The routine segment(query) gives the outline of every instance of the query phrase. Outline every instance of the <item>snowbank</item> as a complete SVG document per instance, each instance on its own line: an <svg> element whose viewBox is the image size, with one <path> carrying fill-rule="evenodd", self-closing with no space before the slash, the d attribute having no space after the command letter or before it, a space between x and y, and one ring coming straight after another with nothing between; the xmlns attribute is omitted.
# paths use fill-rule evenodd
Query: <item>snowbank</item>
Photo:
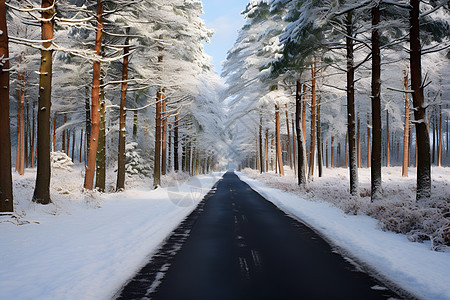
<svg viewBox="0 0 450 300"><path fill-rule="evenodd" d="M15 202L16 214L20 222L26 224L19 226L14 224L6 217L0 217L0 251L2 257L0 261L0 299L110 299L126 280L138 271L147 258L179 223L193 210L203 197L220 178L222 173L194 177L185 182L180 182L175 175L167 176L173 180L164 179L169 186L153 190L149 187L135 187L124 192L112 194L83 194L80 189L82 177L73 172L53 170L53 177L57 177L58 186L52 186L52 199L55 203L48 206L37 205L30 202L34 180L35 170L28 170L24 177L15 176Z"/></svg>
<svg viewBox="0 0 450 300"><path fill-rule="evenodd" d="M430 242L420 243L411 243L405 235L381 230L377 220L365 215L352 215L346 214L340 209L328 202L320 201L319 197L314 201L306 200L298 195L272 188L242 173L238 173L239 177L246 182L255 190L286 212L300 219L318 232L336 246L340 251L366 265L372 272L396 284L400 287L424 299L450 299L450 251L437 252L430 250ZM279 176L267 174L265 176L272 177L272 183L275 179L282 181Z"/></svg>

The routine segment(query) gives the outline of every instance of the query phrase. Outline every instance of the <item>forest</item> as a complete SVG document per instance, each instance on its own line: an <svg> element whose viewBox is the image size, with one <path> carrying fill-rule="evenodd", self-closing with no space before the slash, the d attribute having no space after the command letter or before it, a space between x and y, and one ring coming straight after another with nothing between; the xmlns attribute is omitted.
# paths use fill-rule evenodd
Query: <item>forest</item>
<svg viewBox="0 0 450 300"><path fill-rule="evenodd" d="M402 166L402 177L408 177L408 168L416 169L416 200L423 203L432 196L431 166L444 166L449 164L449 46L449 9L447 1L361 1L293 0L251 1L242 13L246 21L223 66L222 78L218 76L203 46L214 34L201 18L203 11L201 1L100 0L14 1L1 2L2 92L0 126L2 137L0 167L0 200L2 212L13 212L12 171L22 175L27 168L35 169L36 179L32 202L51 204L50 182L52 166L79 162L83 167L83 189L104 192L123 191L134 176L151 178L154 189L161 185L161 178L172 172L184 172L190 175L206 174L231 165L284 175L285 171L295 173L300 190L322 175L324 168L347 168L349 172L349 196L359 196L359 168L370 168L370 197L372 203L383 199L382 167ZM116 177L114 185L106 182L107 175Z"/></svg>
<svg viewBox="0 0 450 300"><path fill-rule="evenodd" d="M375 280L365 285L367 292L386 296L389 291L407 299L450 299L450 148L450 1L444 0L249 0L241 3L240 23L234 27L210 21L207 7L215 6L220 21L234 1L190 0L0 0L0 253L0 290L4 299L128 299L121 291L137 282L146 300L156 293L173 271L187 289L214 299L187 281L222 295L237 287L268 299L290 285L293 294L312 288L312 294L334 293L326 284L350 293L359 291L353 279L341 286L327 258L312 260L320 251L341 262L337 268L359 278L361 272ZM241 27L219 68L206 50L221 30ZM177 258L185 259L187 273L176 266ZM168 292L185 290L167 285Z"/></svg>
<svg viewBox="0 0 450 300"><path fill-rule="evenodd" d="M32 201L44 204L51 203L50 186L52 164L62 164L78 161L85 164L83 189L105 191L106 170L116 173L115 192L125 189L125 176L152 176L155 188L160 185L161 177L169 170L184 171L192 175L210 172L217 164L217 147L212 141L220 139L221 107L216 104L221 83L204 51L202 42L208 42L214 31L207 29L200 16L203 12L201 1L83 1L77 0L49 1L2 1L2 83L4 87L1 103L2 114L1 177L1 211L13 211L11 165L22 176L26 168L36 168L36 182ZM7 158L12 156L14 164Z"/></svg>
<svg viewBox="0 0 450 300"><path fill-rule="evenodd" d="M245 167L257 168L262 172L270 170L283 174L285 164L296 171L299 186L306 184L316 174L321 178L324 167L347 167L350 173L350 193L356 196L358 189L358 168L366 167L371 169L371 197L373 202L382 198L381 166L402 165L402 175L407 177L409 166L417 167L417 201L429 198L431 191L431 166L448 165L448 131L449 59L449 17L448 4L444 1L324 1L275 1L251 1L243 13L247 20L225 62L223 75L227 83L227 96L231 98L229 123L234 125L234 148L240 150L237 155Z"/></svg>

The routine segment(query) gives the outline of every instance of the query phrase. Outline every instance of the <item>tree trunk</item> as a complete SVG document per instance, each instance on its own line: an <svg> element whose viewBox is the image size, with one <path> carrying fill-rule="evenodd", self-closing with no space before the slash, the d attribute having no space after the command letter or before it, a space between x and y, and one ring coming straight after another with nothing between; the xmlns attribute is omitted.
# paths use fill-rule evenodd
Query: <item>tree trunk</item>
<svg viewBox="0 0 450 300"><path fill-rule="evenodd" d="M331 165L331 168L334 168L335 164L334 166L334 136L332 136L331 139L331 163L330 161Z"/></svg>
<svg viewBox="0 0 450 300"><path fill-rule="evenodd" d="M315 79L316 65L316 61L314 57L314 61L312 69L312 87L311 108L311 123L310 134L311 132L310 139L310 154L309 167L308 178L311 180L314 174L315 154L315 138L316 132L315 134L316 124L316 116L315 89Z"/></svg>
<svg viewBox="0 0 450 300"><path fill-rule="evenodd" d="M0 71L0 86L4 88L0 88L0 134L2 137L0 140L0 212L14 212L13 203L12 174L11 171L11 147L10 134L9 101L10 73L9 75L9 58L8 35L6 15L5 0L0 0L0 30L2 34L0 34L0 55L4 61Z"/></svg>
<svg viewBox="0 0 450 300"><path fill-rule="evenodd" d="M410 143L409 124L409 95L406 91L405 94L405 116L404 131L403 150L402 171L402 176L404 177L408 177L408 173L409 161L410 151L409 147ZM408 91L408 75L405 70L404 73L404 89Z"/></svg>
<svg viewBox="0 0 450 300"><path fill-rule="evenodd" d="M296 90L296 110L295 121L296 125L297 145L298 149L297 151L298 163L297 172L298 184L302 185L306 184L306 147L304 138L305 138L303 130L303 126L301 124L303 121L302 102L303 97L301 94L301 85L299 81L297 81Z"/></svg>
<svg viewBox="0 0 450 300"><path fill-rule="evenodd" d="M17 113L16 120L17 120L16 133L16 159L15 168L16 172L19 172L20 158L20 85L17 91L17 101L16 105L17 109L16 108ZM18 76L19 78L19 73ZM9 101L8 104L9 106Z"/></svg>
<svg viewBox="0 0 450 300"><path fill-rule="evenodd" d="M386 165L388 167L390 167L390 137L389 120L389 112L390 111L386 110L386 146L386 154L387 158Z"/></svg>
<svg viewBox="0 0 450 300"><path fill-rule="evenodd" d="M82 160L83 146L83 137L84 133L82 128L81 130L80 137L80 150L79 161L81 164Z"/></svg>
<svg viewBox="0 0 450 300"><path fill-rule="evenodd" d="M19 143L19 165L18 170L20 175L24 175L25 161L25 111L24 113L25 107L25 95L24 90L25 86L23 85L24 83L22 78L23 74L20 74L20 82L19 80L20 88L19 97L20 97L18 102L19 104L18 108L19 114L18 124L19 128L18 145Z"/></svg>
<svg viewBox="0 0 450 300"><path fill-rule="evenodd" d="M172 137L173 133L172 130L172 126L169 122L168 127L168 164L167 164L169 172L173 171L172 170Z"/></svg>
<svg viewBox="0 0 450 300"><path fill-rule="evenodd" d="M196 156L195 171L195 175L198 176L199 174L199 160L200 162L199 150L197 146L196 151Z"/></svg>
<svg viewBox="0 0 450 300"><path fill-rule="evenodd" d="M323 159L322 152L323 152L321 132L321 109L320 105L321 97L319 96L317 100L317 142L318 162L317 160L318 166L318 176L322 178L323 172Z"/></svg>
<svg viewBox="0 0 450 300"><path fill-rule="evenodd" d="M271 155L271 171L273 171L274 169L274 158L272 154ZM274 146L274 140L272 136L271 143L271 153L272 151L272 150ZM277 173L276 161L275 163L275 173ZM275 158L276 160L276 155Z"/></svg>
<svg viewBox="0 0 450 300"><path fill-rule="evenodd" d="M88 155L85 178L84 185L84 189L92 190L94 186L94 180L96 157L100 127L99 129L100 115L99 111L100 109L99 105L100 71L100 59L102 55L103 22L102 13L103 15L102 0L97 0L97 22L95 48L95 52L98 59L94 61L93 70L93 74L91 114L92 123L90 134Z"/></svg>
<svg viewBox="0 0 450 300"><path fill-rule="evenodd" d="M326 167L328 170L329 166L329 146L328 137L326 140Z"/></svg>
<svg viewBox="0 0 450 300"><path fill-rule="evenodd" d="M433 127L432 131L433 133L432 140L433 138L432 147L432 164L435 164L436 160L435 161L436 145L436 129L437 131L436 124L436 116L435 111L433 111L432 118Z"/></svg>
<svg viewBox="0 0 450 300"><path fill-rule="evenodd" d="M137 142L137 137L138 119L138 111L136 110L134 111L133 124L133 141ZM138 103L139 99L139 95L140 94L136 93L135 98L136 106Z"/></svg>
<svg viewBox="0 0 450 300"><path fill-rule="evenodd" d="M66 150L66 129L62 130L62 141L61 139L62 152L67 153ZM67 121L67 115L68 114L64 113L63 129Z"/></svg>
<svg viewBox="0 0 450 300"><path fill-rule="evenodd" d="M346 168L348 168L348 149L347 151L348 145L348 131L347 131L345 139L345 152L344 150L345 156L345 160Z"/></svg>
<svg viewBox="0 0 450 300"><path fill-rule="evenodd" d="M33 101L32 110L32 131L31 150L31 167L34 168L35 164L34 165L35 159L35 138L36 130L35 126L36 122L35 117L35 101Z"/></svg>
<svg viewBox="0 0 450 300"><path fill-rule="evenodd" d="M282 158L281 145L280 126L279 107L279 105L275 105L276 121L276 144L277 160L279 173L282 175L284 175L284 170Z"/></svg>
<svg viewBox="0 0 450 300"><path fill-rule="evenodd" d="M292 151L293 151L292 155L293 157L294 173L296 177L297 175L297 169L298 165L297 165L296 148L297 150L296 141L295 124L294 119L291 120L292 126L292 131L293 139L292 137L293 142L293 146Z"/></svg>
<svg viewBox="0 0 450 300"><path fill-rule="evenodd" d="M72 153L71 155L70 146L70 141L71 131L70 127L67 131L67 153L68 157L71 157Z"/></svg>
<svg viewBox="0 0 450 300"><path fill-rule="evenodd" d="M33 197L33 201L42 204L51 204L50 193L51 166L50 159L50 123L51 101L52 73L52 56L53 50L48 50L52 45L53 34L53 27L55 8L42 11L42 18L49 21L42 21L42 40L47 41L43 43L44 50L41 50L40 81L39 88L38 121L37 152L37 167L36 182ZM50 0L42 0L42 8L48 8L52 6L54 1Z"/></svg>
<svg viewBox="0 0 450 300"><path fill-rule="evenodd" d="M369 119L369 114L367 117L367 168L370 168L371 166L371 135Z"/></svg>
<svg viewBox="0 0 450 300"><path fill-rule="evenodd" d="M439 117L438 136L438 166L441 166L442 154L442 108L443 107L439 106ZM442 101L442 90L441 93L441 103Z"/></svg>
<svg viewBox="0 0 450 300"><path fill-rule="evenodd" d="M266 128L265 149L265 171L268 172L269 170L269 137L269 130L270 129Z"/></svg>
<svg viewBox="0 0 450 300"><path fill-rule="evenodd" d="M360 123L360 119L358 115L357 120L357 164L358 168L361 168L362 164L361 163L361 138Z"/></svg>
<svg viewBox="0 0 450 300"><path fill-rule="evenodd" d="M155 138L155 147L154 170L154 188L157 188L161 183L161 127L162 123L161 118L161 112L163 96L162 95L162 90L160 89L157 93L156 115Z"/></svg>
<svg viewBox="0 0 450 300"><path fill-rule="evenodd" d="M418 165L417 166L417 184L416 199L421 200L428 199L431 195L431 174L429 133L426 121L426 107L424 104L424 100L421 65L421 47L419 21L419 10L420 0L411 0L410 20L411 24L410 31L410 57L411 79L411 86L413 91L413 102L416 132L416 141Z"/></svg>
<svg viewBox="0 0 450 300"><path fill-rule="evenodd" d="M73 132L72 151L72 160L74 163L75 159L75 151L76 135L76 131L74 128Z"/></svg>
<svg viewBox="0 0 450 300"><path fill-rule="evenodd" d="M178 152L179 144L179 133L178 128L179 124L178 120L179 116L178 114L175 115L174 134L174 168L177 173L179 170L179 150Z"/></svg>
<svg viewBox="0 0 450 300"><path fill-rule="evenodd" d="M24 101L26 107L25 130L24 157L25 155L25 168L28 168L29 166L29 132L30 134L29 125L29 101L27 100ZM24 91L24 97L25 95L25 89Z"/></svg>
<svg viewBox="0 0 450 300"><path fill-rule="evenodd" d="M100 113L99 129L97 150L96 163L96 181L95 186L98 191L103 192L105 191L106 181L106 139L105 135L106 125L106 112L105 93L103 85L103 78L101 78L100 83L100 93L99 100L100 110L99 115Z"/></svg>
<svg viewBox="0 0 450 300"><path fill-rule="evenodd" d="M161 173L162 175L166 175L167 167L167 124L166 103L166 97L163 93L162 110L162 144Z"/></svg>
<svg viewBox="0 0 450 300"><path fill-rule="evenodd" d="M262 142L263 144L262 137L262 116L260 116L259 133L259 168L261 174L263 173L265 168L264 167L264 159L262 149L263 149Z"/></svg>
<svg viewBox="0 0 450 300"><path fill-rule="evenodd" d="M86 143L86 149L84 157L85 163L86 165L87 163L87 149L89 149L90 138L91 126L91 112L90 114L91 108L89 95L89 91L87 87L86 88L85 108L85 124L86 140L85 145Z"/></svg>
<svg viewBox="0 0 450 300"><path fill-rule="evenodd" d="M288 141L288 152L290 168L293 169L292 155L291 146L291 141L289 123L288 112L288 108L287 104L285 104L286 112L285 110L286 118L287 135Z"/></svg>
<svg viewBox="0 0 450 300"><path fill-rule="evenodd" d="M357 156L356 142L355 121L356 114L355 113L355 108L354 77L355 70L354 65L354 60L353 31L353 18L351 10L347 15L346 25L347 31L346 45L347 53L347 99L348 129L348 155L350 170L350 191L351 195L356 196L358 192L358 183Z"/></svg>
<svg viewBox="0 0 450 300"><path fill-rule="evenodd" d="M186 140L182 145L181 163L182 168L182 172L186 172L186 159L187 153L186 144Z"/></svg>
<svg viewBox="0 0 450 300"><path fill-rule="evenodd" d="M126 154L125 150L126 140L126 100L128 74L129 54L129 38L127 37L125 41L123 64L122 65L122 72L121 95L120 105L119 128L118 158L118 166L116 187L116 191L124 190L125 186L125 172ZM129 32L129 27L126 31L127 35Z"/></svg>

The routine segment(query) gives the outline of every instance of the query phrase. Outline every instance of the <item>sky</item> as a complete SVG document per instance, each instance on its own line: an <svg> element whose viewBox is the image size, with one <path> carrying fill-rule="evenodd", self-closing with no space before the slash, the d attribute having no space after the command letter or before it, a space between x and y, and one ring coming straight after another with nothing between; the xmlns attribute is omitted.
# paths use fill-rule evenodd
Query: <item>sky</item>
<svg viewBox="0 0 450 300"><path fill-rule="evenodd" d="M220 75L222 67L220 63L226 59L228 50L232 47L237 37L238 30L244 25L244 19L240 13L244 10L249 0L202 0L203 4L203 8L205 13L202 17L206 21L207 28L216 30L210 44L205 44L205 52L213 57L213 62L217 72Z"/></svg>

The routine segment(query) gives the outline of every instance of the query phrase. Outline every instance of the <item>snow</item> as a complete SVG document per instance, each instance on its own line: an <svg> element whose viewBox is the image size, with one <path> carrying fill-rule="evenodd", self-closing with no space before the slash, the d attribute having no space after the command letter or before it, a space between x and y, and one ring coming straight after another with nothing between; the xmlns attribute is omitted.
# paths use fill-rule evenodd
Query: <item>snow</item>
<svg viewBox="0 0 450 300"><path fill-rule="evenodd" d="M430 250L430 242L420 243L410 242L405 235L381 230L377 220L365 215L352 215L346 214L340 209L323 199L311 199L307 200L296 194L283 191L270 187L261 182L242 173L238 173L239 177L246 182L255 190L284 211L307 224L323 236L345 256L347 256L361 264L376 276L384 278L420 298L427 299L450 299L450 251L437 252ZM282 181L277 175L272 174L272 178ZM446 182L450 177L446 175ZM331 193L328 197L334 197Z"/></svg>
<svg viewBox="0 0 450 300"><path fill-rule="evenodd" d="M54 169L52 176L58 178L58 186L51 186L53 204L44 207L30 202L36 169L27 170L23 178L14 173L15 193L15 214L24 225L18 226L6 216L0 217L0 246L2 258L0 262L0 299L110 299L128 279L134 275L169 234L194 208L220 177L222 172L190 178L171 174L162 179L168 182L167 186L152 191L150 183L145 188L133 182L134 187L121 193L108 194L92 193L83 193L77 187L81 186L82 175L76 172ZM187 181L180 183L179 178Z"/></svg>

